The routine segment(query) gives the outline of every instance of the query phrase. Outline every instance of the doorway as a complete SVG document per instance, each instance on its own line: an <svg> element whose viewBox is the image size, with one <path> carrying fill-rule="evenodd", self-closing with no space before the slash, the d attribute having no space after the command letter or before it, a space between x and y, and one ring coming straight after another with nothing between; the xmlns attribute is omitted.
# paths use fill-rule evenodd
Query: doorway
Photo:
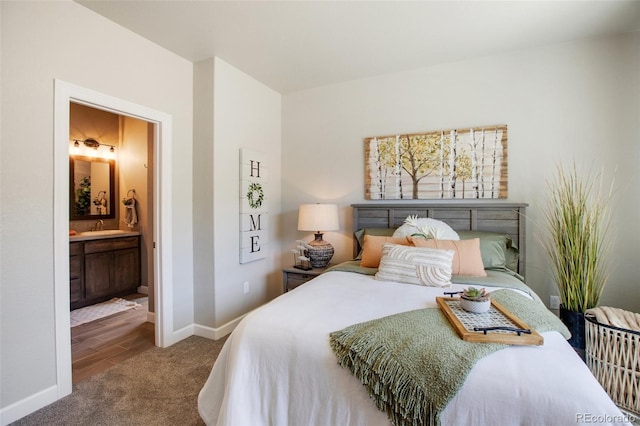
<svg viewBox="0 0 640 426"><path fill-rule="evenodd" d="M153 139L153 202L151 207L153 219L152 240L153 249L153 293L155 297L155 346L167 347L176 341L173 337L172 269L171 228L172 218L171 175L172 171L171 152L172 143L171 134L171 117L167 114L136 104L62 81L55 80L54 132L54 282L54 286L57 393L59 399L71 393L72 388L70 323L69 246L69 114L70 104L74 103L124 116L136 118L147 122L154 126Z"/></svg>
<svg viewBox="0 0 640 426"><path fill-rule="evenodd" d="M70 193L70 278L72 377L73 385L154 346L155 338L153 319L154 312L153 259L153 211L149 207L153 205L153 177L154 173L153 152L155 124L150 122L71 102L69 127L70 185L73 189ZM92 231L113 233L96 237L86 236Z"/></svg>

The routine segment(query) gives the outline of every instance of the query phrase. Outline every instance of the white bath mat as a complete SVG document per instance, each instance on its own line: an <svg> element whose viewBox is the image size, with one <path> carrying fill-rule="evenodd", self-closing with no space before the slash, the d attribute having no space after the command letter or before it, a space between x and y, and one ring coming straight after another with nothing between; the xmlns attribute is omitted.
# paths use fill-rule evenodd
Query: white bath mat
<svg viewBox="0 0 640 426"><path fill-rule="evenodd" d="M73 327L102 318L106 317L113 314L131 309L135 309L143 306L134 301L130 301L120 298L114 298L108 301L74 310L70 312L71 322L71 327Z"/></svg>

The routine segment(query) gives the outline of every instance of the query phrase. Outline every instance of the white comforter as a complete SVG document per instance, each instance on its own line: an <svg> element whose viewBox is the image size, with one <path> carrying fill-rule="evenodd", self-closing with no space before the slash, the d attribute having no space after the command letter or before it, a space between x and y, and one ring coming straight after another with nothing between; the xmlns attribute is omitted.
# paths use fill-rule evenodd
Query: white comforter
<svg viewBox="0 0 640 426"><path fill-rule="evenodd" d="M199 413L208 425L256 426L265 425L389 425L388 417L374 406L362 384L347 370L340 367L329 345L329 333L357 323L405 311L436 306L434 297L443 295L441 289L378 281L369 276L336 271L326 273L248 314L240 323L225 344L198 399ZM463 387L443 412L441 418L443 425L572 425L584 423L620 423L626 420L581 360L559 333L544 333L544 346L515 346L494 353L479 361L468 377ZM453 290L459 290L464 286L454 284Z"/></svg>

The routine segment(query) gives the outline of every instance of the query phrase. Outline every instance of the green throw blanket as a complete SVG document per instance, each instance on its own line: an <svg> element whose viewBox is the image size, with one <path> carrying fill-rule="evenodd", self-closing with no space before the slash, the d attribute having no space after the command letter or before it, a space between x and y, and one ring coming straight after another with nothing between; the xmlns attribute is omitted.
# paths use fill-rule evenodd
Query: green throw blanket
<svg viewBox="0 0 640 426"><path fill-rule="evenodd" d="M393 425L425 425L440 424L440 414L461 387L476 362L488 354L507 347L508 345L493 343L469 343L459 338L440 309L432 308L406 312L354 325L330 334L330 344L341 366L349 369L363 384L379 409L387 414ZM559 319L538 302L532 301L511 290L498 290L492 293L492 297L538 332L557 330L567 339L571 335Z"/></svg>

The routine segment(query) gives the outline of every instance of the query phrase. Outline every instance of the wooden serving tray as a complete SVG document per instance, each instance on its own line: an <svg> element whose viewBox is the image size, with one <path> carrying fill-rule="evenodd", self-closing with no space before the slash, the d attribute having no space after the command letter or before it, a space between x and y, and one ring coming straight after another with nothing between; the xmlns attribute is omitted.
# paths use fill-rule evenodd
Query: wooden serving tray
<svg viewBox="0 0 640 426"><path fill-rule="evenodd" d="M489 342L513 345L542 345L544 341L542 336L496 301L491 298L491 306L488 312L480 314L470 313L463 310L459 306L459 298L443 297L436 297L436 301L442 311L452 325L458 335L465 341L477 343L484 342ZM507 326L527 330L532 330L530 334L501 331L487 331L486 335L483 331L474 331L474 327L489 327L491 326Z"/></svg>

